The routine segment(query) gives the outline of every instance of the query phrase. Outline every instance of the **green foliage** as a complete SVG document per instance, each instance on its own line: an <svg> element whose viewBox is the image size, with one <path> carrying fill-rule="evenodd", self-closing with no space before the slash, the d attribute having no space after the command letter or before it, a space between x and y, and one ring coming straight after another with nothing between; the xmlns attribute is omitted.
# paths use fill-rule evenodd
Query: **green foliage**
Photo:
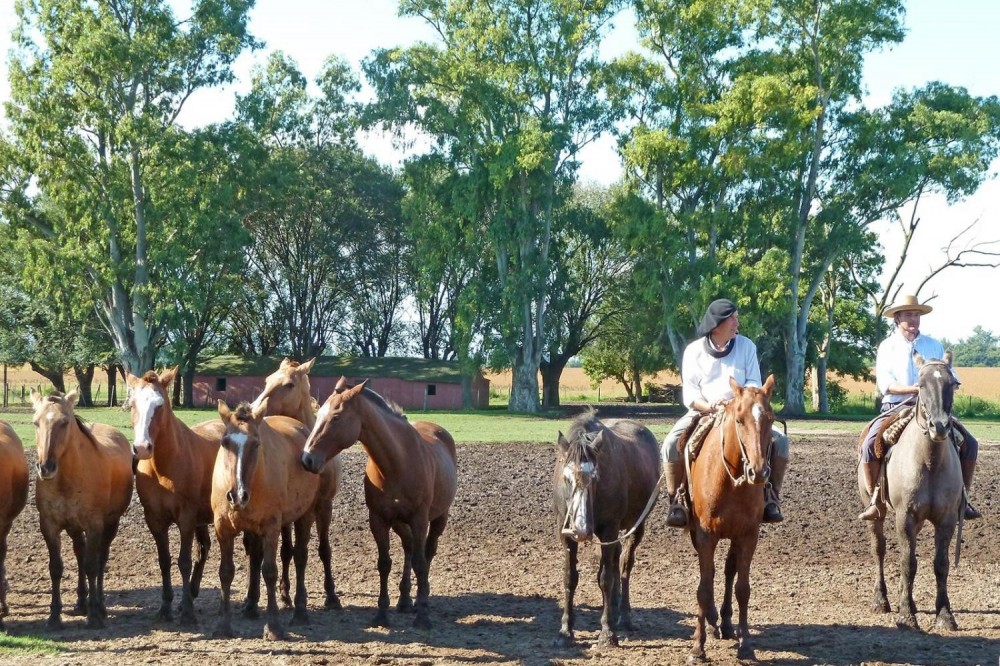
<svg viewBox="0 0 1000 666"><path fill-rule="evenodd" d="M1000 367L1000 337L977 325L970 336L951 346L954 365L965 367Z"/></svg>

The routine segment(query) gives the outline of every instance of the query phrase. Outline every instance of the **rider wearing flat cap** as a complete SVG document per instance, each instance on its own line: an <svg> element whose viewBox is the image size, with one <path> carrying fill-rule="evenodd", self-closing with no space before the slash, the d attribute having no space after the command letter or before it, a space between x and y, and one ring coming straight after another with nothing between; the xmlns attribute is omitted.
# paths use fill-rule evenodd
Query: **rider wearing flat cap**
<svg viewBox="0 0 1000 666"><path fill-rule="evenodd" d="M747 387L762 387L761 376L755 344L745 336L738 335L739 319L736 305L728 299L717 299L710 304L697 331L698 338L686 346L683 354L682 367L683 401L688 410L676 423L664 441L661 452L666 487L670 500L667 523L671 527L682 527L688 524L688 515L682 499L685 470L682 454L678 449L679 438L703 415L713 412L734 397L728 379L733 378L737 384ZM763 521L773 523L784 520L780 509L780 491L788 460L789 446L787 436L772 428L772 440L771 477L764 490L766 500Z"/></svg>
<svg viewBox="0 0 1000 666"><path fill-rule="evenodd" d="M878 432L886 421L897 416L905 408L915 404L918 388L919 371L913 359L914 350L926 359L943 359L944 348L938 340L920 333L921 316L932 311L932 306L919 303L915 295L907 295L884 311L883 316L894 319L897 328L878 347L876 358L876 387L883 396L880 414L872 420L860 448L860 463L863 467L866 489L871 495L871 503L858 517L863 520L875 520L885 512L884 501L878 487L882 463L875 454L875 444ZM978 454L978 441L953 417L953 425L962 432L965 441L959 450L963 480L967 495L971 490ZM967 502L965 512L965 519L980 518L981 514Z"/></svg>

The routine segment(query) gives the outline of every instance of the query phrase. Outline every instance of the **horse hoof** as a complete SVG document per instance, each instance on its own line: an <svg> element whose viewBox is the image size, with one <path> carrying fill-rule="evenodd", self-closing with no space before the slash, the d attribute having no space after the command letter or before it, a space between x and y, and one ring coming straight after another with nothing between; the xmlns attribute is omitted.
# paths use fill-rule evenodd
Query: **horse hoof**
<svg viewBox="0 0 1000 666"><path fill-rule="evenodd" d="M572 634L565 634L560 632L554 640L553 645L554 647L563 648L569 648L574 646L575 644L574 638Z"/></svg>
<svg viewBox="0 0 1000 666"><path fill-rule="evenodd" d="M423 630L428 630L432 628L432 624L427 615L423 613L417 613L414 619L413 624L413 628Z"/></svg>
<svg viewBox="0 0 1000 666"><path fill-rule="evenodd" d="M402 613L407 613L412 612L414 606L411 598L407 597L401 597L398 601L396 607L397 612Z"/></svg>
<svg viewBox="0 0 1000 666"><path fill-rule="evenodd" d="M265 625L263 632L263 640L285 640L285 634L278 622L273 624L269 623Z"/></svg>
<svg viewBox="0 0 1000 666"><path fill-rule="evenodd" d="M331 594L326 597L324 604L324 608L332 610L342 610L343 608L342 604L339 598L336 594Z"/></svg>
<svg viewBox="0 0 1000 666"><path fill-rule="evenodd" d="M728 640L733 640L737 638L737 634L734 627L725 625L721 627L720 634L720 638Z"/></svg>
<svg viewBox="0 0 1000 666"><path fill-rule="evenodd" d="M219 624L213 632L213 638L234 638L235 635L230 625L226 624Z"/></svg>
<svg viewBox="0 0 1000 666"><path fill-rule="evenodd" d="M870 608L871 612L875 614L882 614L891 612L891 607L889 603L886 599L877 599L872 602Z"/></svg>
<svg viewBox="0 0 1000 666"><path fill-rule="evenodd" d="M612 632L606 632L602 631L598 637L597 646L599 648L608 648L619 647L619 642L617 636Z"/></svg>
<svg viewBox="0 0 1000 666"><path fill-rule="evenodd" d="M616 629L620 631L635 632L636 630L636 625L630 620L619 620L616 625Z"/></svg>
<svg viewBox="0 0 1000 666"><path fill-rule="evenodd" d="M380 611L372 620L369 624L369 627L376 628L376 627L389 628L390 626L388 615L384 612Z"/></svg>
<svg viewBox="0 0 1000 666"><path fill-rule="evenodd" d="M295 611L289 623L289 624L293 626L297 625L302 626L306 626L310 625L309 617L306 611Z"/></svg>
<svg viewBox="0 0 1000 666"><path fill-rule="evenodd" d="M940 631L958 631L958 626L952 614L947 611L942 611L937 617L935 623L935 628Z"/></svg>
<svg viewBox="0 0 1000 666"><path fill-rule="evenodd" d="M905 615L900 614L896 620L896 625L899 629L906 630L911 630L919 632L920 628L914 615L911 614Z"/></svg>
<svg viewBox="0 0 1000 666"><path fill-rule="evenodd" d="M756 660L755 652L753 648L748 646L740 646L737 651L737 659L750 661L751 660Z"/></svg>
<svg viewBox="0 0 1000 666"><path fill-rule="evenodd" d="M293 603L291 597L287 595L281 595L281 603L283 608L288 609L293 608Z"/></svg>
<svg viewBox="0 0 1000 666"><path fill-rule="evenodd" d="M79 617L86 616L88 613L85 603L79 603L71 609L65 612L67 615Z"/></svg>
<svg viewBox="0 0 1000 666"><path fill-rule="evenodd" d="M56 616L52 616L47 621L46 625L49 630L56 631L62 630L64 625L60 617Z"/></svg>
<svg viewBox="0 0 1000 666"><path fill-rule="evenodd" d="M195 627L198 625L198 621L193 611L187 612L182 612L179 619L179 625L183 627Z"/></svg>
<svg viewBox="0 0 1000 666"><path fill-rule="evenodd" d="M691 664L702 664L707 662L706 656L704 650L699 650L693 651L689 653L686 659L686 663Z"/></svg>
<svg viewBox="0 0 1000 666"><path fill-rule="evenodd" d="M255 605L245 605L241 611L241 614L244 619L248 619L253 620L259 619L259 607Z"/></svg>
<svg viewBox="0 0 1000 666"><path fill-rule="evenodd" d="M103 620L99 615L93 615L88 617L85 624L85 628L90 629L102 629L106 626Z"/></svg>

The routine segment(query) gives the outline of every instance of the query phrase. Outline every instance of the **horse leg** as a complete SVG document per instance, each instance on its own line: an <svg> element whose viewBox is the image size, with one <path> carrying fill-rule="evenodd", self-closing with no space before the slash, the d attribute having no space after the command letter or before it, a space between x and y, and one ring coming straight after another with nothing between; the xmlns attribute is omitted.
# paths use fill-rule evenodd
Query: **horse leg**
<svg viewBox="0 0 1000 666"><path fill-rule="evenodd" d="M917 568L916 547L916 519L904 511L898 511L896 525L900 544L900 593L898 611L896 622L897 628L919 630L919 626L915 616L916 609L912 596L912 588Z"/></svg>
<svg viewBox="0 0 1000 666"><path fill-rule="evenodd" d="M268 640L282 640L286 637L280 622L277 598L278 570L278 542L280 531L280 527L270 532L261 535L263 551L262 573L267 592L266 621L263 632L263 639Z"/></svg>
<svg viewBox="0 0 1000 666"><path fill-rule="evenodd" d="M938 630L955 631L958 627L951 610L947 589L947 585L950 563L948 553L954 530L954 523L950 521L948 525L940 524L935 527L935 548L934 569L936 581L936 602L935 606L936 614L935 626Z"/></svg>
<svg viewBox="0 0 1000 666"><path fill-rule="evenodd" d="M715 570L714 556L718 538L711 534L704 533L696 529L692 536L698 554L700 579L697 591L698 610L692 647L688 657L688 661L698 662L705 661L706 657L704 647L706 640L706 619L714 628L718 621L718 614L714 605L713 591Z"/></svg>
<svg viewBox="0 0 1000 666"><path fill-rule="evenodd" d="M197 626L197 620L194 609L191 591L192 557L192 547L194 539L194 531L193 516L191 520L179 521L178 526L180 534L180 546L178 560L178 567L180 571L182 580L182 592L179 610L180 616L179 621L182 626Z"/></svg>
<svg viewBox="0 0 1000 666"><path fill-rule="evenodd" d="M884 563L886 552L886 540L884 530L884 517L869 522L871 550L876 564L876 575L873 600L870 608L873 613L889 613L891 609L887 596L887 589L885 581Z"/></svg>
<svg viewBox="0 0 1000 666"><path fill-rule="evenodd" d="M575 592L579 578L577 566L578 552L578 543L573 540L560 535L559 539L564 549L564 605L560 630L555 642L556 647L571 647L574 642L574 627L575 623L574 600Z"/></svg>
<svg viewBox="0 0 1000 666"><path fill-rule="evenodd" d="M198 547L197 555L194 562L190 586L192 598L198 598L200 591L200 587L211 544L208 525L198 525L195 529L195 537Z"/></svg>
<svg viewBox="0 0 1000 666"><path fill-rule="evenodd" d="M85 569L89 592L88 601L86 627L90 629L97 629L105 627L101 611L101 599L98 586L98 581L102 553L104 549L104 532L103 525L99 528L93 526L85 532L85 547L83 560L80 562L81 568Z"/></svg>
<svg viewBox="0 0 1000 666"><path fill-rule="evenodd" d="M409 553L413 571L416 577L417 585L417 591L415 603L415 614L413 626L418 629L431 629L431 623L429 616L429 562L427 558L426 542L429 529L428 515L424 514L416 517L410 524L410 533L411 537Z"/></svg>
<svg viewBox="0 0 1000 666"><path fill-rule="evenodd" d="M292 600L290 594L290 586L289 571L294 549L292 531L292 525L282 525L281 532L280 545L281 573L279 590L281 602L284 608L288 608L292 607Z"/></svg>
<svg viewBox="0 0 1000 666"><path fill-rule="evenodd" d="M169 541L168 524L154 524L149 519L149 513L147 512L147 524L153 537L157 552L157 557L161 575L161 605L157 614L157 620L169 622L173 620L172 601L174 597L171 580L171 559L169 547Z"/></svg>
<svg viewBox="0 0 1000 666"><path fill-rule="evenodd" d="M602 648L611 647L617 647L619 643L613 624L618 608L619 582L619 563L621 558L622 550L620 542L615 541L612 545L601 545L601 557L598 576L599 584L602 594L601 630L598 639L597 645ZM609 541L614 540L617 529L609 536L601 534L599 538L603 541Z"/></svg>
<svg viewBox="0 0 1000 666"><path fill-rule="evenodd" d="M389 627L388 609L389 605L388 580L392 565L392 560L390 554L390 542L389 525L373 511L369 511L369 526L376 543L378 555L377 560L377 566L380 582L377 613L370 626Z"/></svg>
<svg viewBox="0 0 1000 666"><path fill-rule="evenodd" d="M100 604L100 613L103 618L107 618L107 613L106 600L104 590L104 579L110 554L110 547L119 530L119 518L111 521L104 526L104 535L102 541L102 546L99 565L97 583L97 593Z"/></svg>
<svg viewBox="0 0 1000 666"><path fill-rule="evenodd" d="M219 544L220 558L219 572L221 593L218 622L212 636L219 638L232 638L234 635L231 624L230 595L232 582L234 577L235 569L233 558L235 536L231 531L221 529L217 523L216 528L217 540Z"/></svg>
<svg viewBox="0 0 1000 666"><path fill-rule="evenodd" d="M243 534L243 542L248 561L248 578L246 595L241 613L245 619L257 619L259 615L260 583L263 552L260 537L252 532L246 531Z"/></svg>
<svg viewBox="0 0 1000 666"><path fill-rule="evenodd" d="M6 559L8 548L8 538L12 523L6 522L0 525L0 631L4 631L2 619L9 614L9 608L7 598L9 587L6 571Z"/></svg>
<svg viewBox="0 0 1000 666"><path fill-rule="evenodd" d="M736 576L735 593L739 609L739 642L737 652L737 658L741 660L752 660L756 658L751 642L748 620L749 599L751 594L750 577L750 569L753 556L758 542L759 532L755 529L749 535L732 543L731 550L737 551L736 562Z"/></svg>
<svg viewBox="0 0 1000 666"><path fill-rule="evenodd" d="M77 564L78 579L76 588L77 596L76 604L73 609L69 611L68 615L79 616L87 616L88 592L86 573L84 564L86 549L86 538L83 532L74 529L67 531L71 539L74 554Z"/></svg>
<svg viewBox="0 0 1000 666"><path fill-rule="evenodd" d="M338 610L342 609L342 605L336 593L335 582L331 566L332 552L329 533L332 520L332 500L324 500L319 503L316 512L316 528L318 539L318 554L323 567L324 575L325 608Z"/></svg>
<svg viewBox="0 0 1000 666"><path fill-rule="evenodd" d="M60 527L49 524L47 520L41 519L41 530L47 547L49 558L49 570L51 585L50 615L47 621L48 628L52 630L58 630L63 628L61 617L62 605L60 583L64 568L61 552L61 546Z"/></svg>
<svg viewBox="0 0 1000 666"><path fill-rule="evenodd" d="M311 534L312 522L312 516L308 514L294 523L295 536L294 549L293 553L296 573L296 586L292 624L308 624L307 605L307 592L305 584L306 567L308 555L308 547Z"/></svg>
<svg viewBox="0 0 1000 666"><path fill-rule="evenodd" d="M733 611L733 591L738 565L738 549L734 540L731 544L726 558L724 572L724 596L721 608L721 620L719 636L724 639L737 639L737 634L732 623Z"/></svg>
<svg viewBox="0 0 1000 666"><path fill-rule="evenodd" d="M632 619L630 600L630 577L635 561L635 553L644 536L645 525L641 524L627 541L624 546L619 564L620 593L619 598L619 611L616 623L616 628L627 631L635 631L635 626Z"/></svg>
<svg viewBox="0 0 1000 666"><path fill-rule="evenodd" d="M398 523L393 526L401 541L403 552L403 562L399 590L399 595L396 607L397 612L404 613L412 612L414 606L411 594L412 586L411 579L414 537L411 526L404 523Z"/></svg>

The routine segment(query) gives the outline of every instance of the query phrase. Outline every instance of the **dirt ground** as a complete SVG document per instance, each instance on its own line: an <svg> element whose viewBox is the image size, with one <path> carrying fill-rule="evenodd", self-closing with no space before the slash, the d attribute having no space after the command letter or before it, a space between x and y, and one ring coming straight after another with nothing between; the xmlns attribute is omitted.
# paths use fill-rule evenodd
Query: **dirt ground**
<svg viewBox="0 0 1000 666"><path fill-rule="evenodd" d="M113 545L106 583L109 614L106 630L85 630L83 618L64 615L65 630L50 633L45 627L49 601L47 558L32 503L18 519L10 538L7 567L10 585L8 631L12 636L41 636L62 642L67 650L53 657L0 655L2 663L121 664L436 664L681 664L690 647L698 575L688 535L664 526L664 503L654 509L633 575L632 600L637 631L622 634L619 649L594 649L599 624L600 593L596 583L597 557L589 547L581 557L577 646L569 649L552 646L560 623L562 566L550 500L554 449L551 443L465 444L459 447L460 484L454 507L431 572L432 630L413 630L410 616L391 612L392 629L367 628L376 604L378 580L362 494L364 453L358 446L346 452L344 486L337 498L333 534L335 573L344 611L323 611L321 570L314 556L309 563L310 625L288 627L291 611L282 611L290 640L275 643L260 639L264 621L234 616L234 629L242 638L221 641L211 637L219 601L217 548L214 543L201 595L195 602L200 625L193 631L155 621L160 593L155 551L136 500ZM946 634L901 632L890 615L872 615L868 609L874 579L866 528L854 518L860 508L855 488L854 437L839 435L794 435L793 460L785 486L785 524L765 527L753 565L750 622L760 664L995 664L1000 658L1000 500L996 480L1000 474L1000 445L985 441L981 447L979 483L973 498L986 518L966 525L961 565L951 571L950 596L960 630ZM933 625L934 584L930 530L921 535L915 596L921 627ZM712 663L736 664L734 641L709 639L706 648ZM66 569L62 587L67 608L73 605L76 567L65 542ZM890 536L887 576L894 610L898 577L896 540ZM239 560L233 596L245 589L245 563ZM393 599L402 555L395 541ZM179 575L174 569L175 589L179 597Z"/></svg>

